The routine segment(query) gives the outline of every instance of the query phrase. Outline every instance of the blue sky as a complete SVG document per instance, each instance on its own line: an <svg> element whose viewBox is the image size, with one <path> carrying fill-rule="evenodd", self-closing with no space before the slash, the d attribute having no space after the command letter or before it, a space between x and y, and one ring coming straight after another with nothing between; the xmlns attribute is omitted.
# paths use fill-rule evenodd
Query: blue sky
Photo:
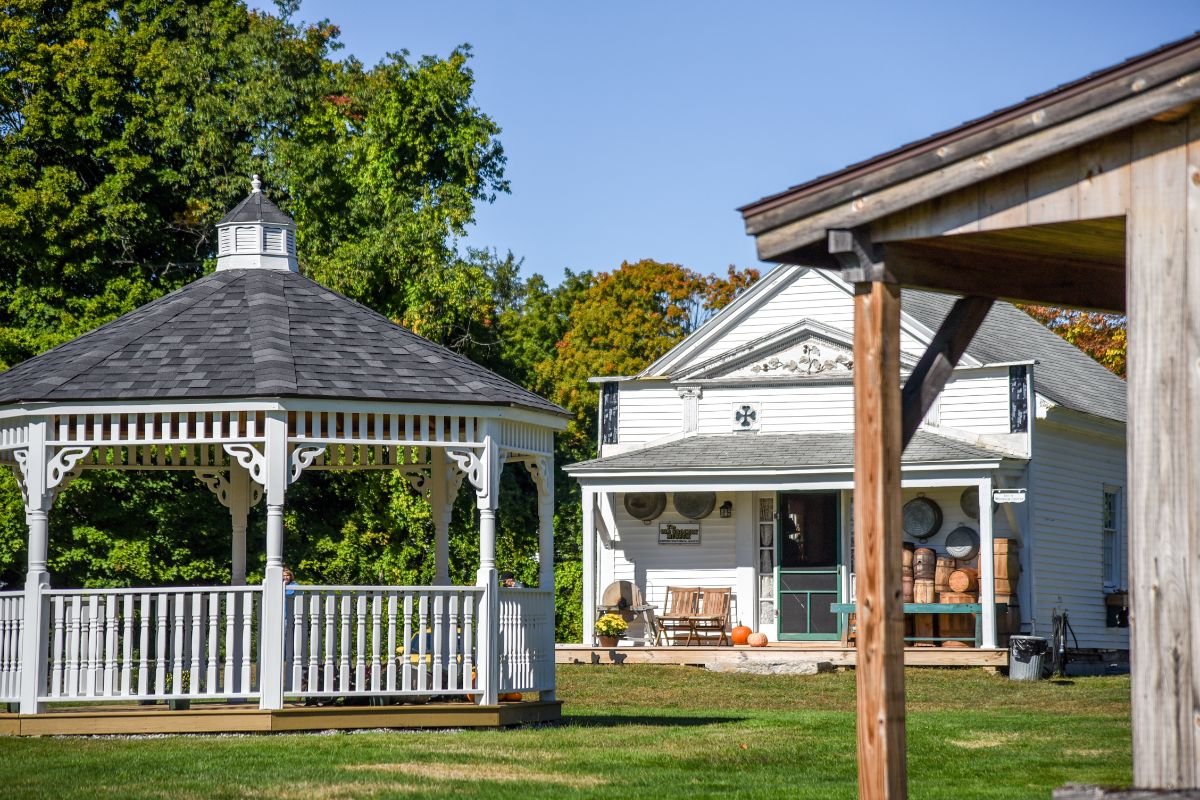
<svg viewBox="0 0 1200 800"><path fill-rule="evenodd" d="M372 65L390 51L444 55L461 42L473 45L478 105L501 125L512 193L481 209L465 244L507 250L524 259L524 274L539 272L555 285L567 269L607 270L640 258L674 261L704 272L723 272L727 264L754 265L754 251L735 207L994 110L1200 29L1198 0L958 2L625 2L385 2L381 0L304 0L298 17L309 21L327 18L341 28L345 51Z"/></svg>

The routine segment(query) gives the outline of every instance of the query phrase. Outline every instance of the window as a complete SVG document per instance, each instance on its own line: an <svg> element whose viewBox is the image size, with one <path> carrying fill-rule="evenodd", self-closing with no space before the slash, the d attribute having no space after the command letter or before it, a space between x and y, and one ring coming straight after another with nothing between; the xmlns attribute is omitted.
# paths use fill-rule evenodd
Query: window
<svg viewBox="0 0 1200 800"><path fill-rule="evenodd" d="M760 625L770 625L775 623L775 498L768 496L758 498L758 515L757 519L758 537L759 614L758 621Z"/></svg>
<svg viewBox="0 0 1200 800"><path fill-rule="evenodd" d="M1102 503L1102 546L1103 582L1106 589L1116 589L1121 587L1122 559L1122 540L1121 533L1122 523L1121 488L1107 486L1103 488Z"/></svg>

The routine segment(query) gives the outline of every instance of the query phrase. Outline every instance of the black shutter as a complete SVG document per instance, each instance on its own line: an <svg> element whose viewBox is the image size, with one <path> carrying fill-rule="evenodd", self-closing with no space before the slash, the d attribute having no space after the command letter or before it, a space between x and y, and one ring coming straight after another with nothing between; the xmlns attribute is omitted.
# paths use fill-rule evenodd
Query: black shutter
<svg viewBox="0 0 1200 800"><path fill-rule="evenodd" d="M1028 394L1027 366L1009 366L1009 399L1010 433L1022 433L1028 431L1029 400Z"/></svg>
<svg viewBox="0 0 1200 800"><path fill-rule="evenodd" d="M601 443L606 444L618 444L618 427L619 387L616 382L606 382L602 384L601 403Z"/></svg>

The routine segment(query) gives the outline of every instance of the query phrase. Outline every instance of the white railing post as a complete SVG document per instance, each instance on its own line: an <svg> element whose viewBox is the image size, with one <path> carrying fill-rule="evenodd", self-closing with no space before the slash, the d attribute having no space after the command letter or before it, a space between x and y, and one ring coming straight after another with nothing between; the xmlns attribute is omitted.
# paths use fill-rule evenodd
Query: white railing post
<svg viewBox="0 0 1200 800"><path fill-rule="evenodd" d="M24 454L21 472L26 496L26 518L28 530L28 560L24 600L21 651L21 665L20 714L36 714L42 710L38 699L46 679L48 639L48 615L43 592L49 588L49 574L46 567L48 542L48 514L50 499L46 477L46 420L39 418L29 424L28 447Z"/></svg>
<svg viewBox="0 0 1200 800"><path fill-rule="evenodd" d="M284 496L290 475L286 413L268 412L265 422L265 460L267 519L266 537L267 561L264 577L259 636L259 669L260 709L281 709L283 705L285 602L282 555L284 534L283 521Z"/></svg>
<svg viewBox="0 0 1200 800"><path fill-rule="evenodd" d="M477 585L483 588L476 614L477 634L477 657L475 667L477 674L477 687L480 691L478 697L480 705L494 705L498 703L499 683L499 592L497 571L492 567L480 569L477 574Z"/></svg>

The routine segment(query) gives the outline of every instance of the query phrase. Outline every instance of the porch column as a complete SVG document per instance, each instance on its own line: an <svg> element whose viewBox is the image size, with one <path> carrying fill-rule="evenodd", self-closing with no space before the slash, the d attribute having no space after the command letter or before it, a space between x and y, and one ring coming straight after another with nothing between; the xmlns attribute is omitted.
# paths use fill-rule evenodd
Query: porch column
<svg viewBox="0 0 1200 800"><path fill-rule="evenodd" d="M596 490L583 487L582 493L582 644L589 645L594 643L594 625L596 618L596 539L595 523Z"/></svg>
<svg viewBox="0 0 1200 800"><path fill-rule="evenodd" d="M993 506L992 501L993 480L990 474L978 482L978 501L980 529L979 576L980 585L979 596L982 607L982 636L981 645L984 649L997 647L994 566Z"/></svg>
<svg viewBox="0 0 1200 800"><path fill-rule="evenodd" d="M26 519L28 531L28 558L24 596L21 661L20 714L36 714L42 710L38 697L46 682L47 645L49 634L47 629L48 607L42 593L49 588L49 574L47 569L49 492L46 485L46 447L47 421L38 418L29 424L29 439L21 469L26 498Z"/></svg>
<svg viewBox="0 0 1200 800"><path fill-rule="evenodd" d="M260 707L264 709L281 709L283 704L283 669L285 606L283 575L283 545L284 535L283 512L286 489L289 477L288 429L286 412L273 411L266 414L265 429L266 527L266 568L264 574L259 646L259 687L261 694Z"/></svg>
<svg viewBox="0 0 1200 800"><path fill-rule="evenodd" d="M243 586L246 582L247 547L246 542L251 493L249 472L232 463L229 476L230 488L228 499L231 522L231 586Z"/></svg>
<svg viewBox="0 0 1200 800"><path fill-rule="evenodd" d="M435 573L433 582L434 586L449 586L450 582L448 569L449 553L449 530L453 511L454 493L450 490L455 483L443 449L430 447L430 504L435 536L434 548L435 560Z"/></svg>
<svg viewBox="0 0 1200 800"><path fill-rule="evenodd" d="M855 283L854 380L855 414L854 456L857 601L857 705L858 789L861 800L897 800L907 795L903 657L904 631L901 589L901 514L900 461L902 452L899 341L900 292L897 285L879 280Z"/></svg>

